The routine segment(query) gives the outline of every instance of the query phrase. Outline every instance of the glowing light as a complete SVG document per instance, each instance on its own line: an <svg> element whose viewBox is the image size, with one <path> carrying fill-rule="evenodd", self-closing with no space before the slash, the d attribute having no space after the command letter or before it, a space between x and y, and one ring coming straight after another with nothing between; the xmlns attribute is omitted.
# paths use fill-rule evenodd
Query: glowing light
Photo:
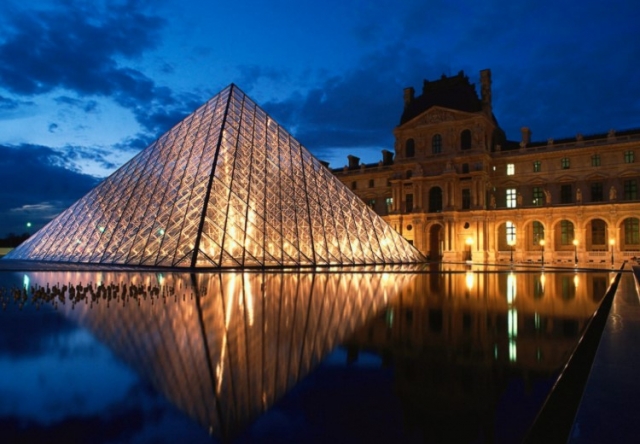
<svg viewBox="0 0 640 444"><path fill-rule="evenodd" d="M470 291L473 289L474 285L475 276L473 272L469 271L467 271L465 277L465 281L467 289Z"/></svg>
<svg viewBox="0 0 640 444"><path fill-rule="evenodd" d="M515 301L516 297L516 277L515 275L512 271L507 277L507 300L508 304L512 304Z"/></svg>
<svg viewBox="0 0 640 444"><path fill-rule="evenodd" d="M23 278L23 286L26 291L30 290L29 289L29 286L30 280L28 276L28 275L25 274Z"/></svg>

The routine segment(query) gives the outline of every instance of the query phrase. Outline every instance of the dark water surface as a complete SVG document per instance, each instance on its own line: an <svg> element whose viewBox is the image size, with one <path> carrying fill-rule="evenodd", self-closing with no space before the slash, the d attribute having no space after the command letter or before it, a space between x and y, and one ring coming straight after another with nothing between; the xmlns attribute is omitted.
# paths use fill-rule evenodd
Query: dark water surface
<svg viewBox="0 0 640 444"><path fill-rule="evenodd" d="M420 442L503 443L520 442L609 284L609 273L529 269L511 270L461 266L419 271L396 267L355 272L221 273L204 274L62 271L0 272L0 442L172 443L177 442Z"/></svg>

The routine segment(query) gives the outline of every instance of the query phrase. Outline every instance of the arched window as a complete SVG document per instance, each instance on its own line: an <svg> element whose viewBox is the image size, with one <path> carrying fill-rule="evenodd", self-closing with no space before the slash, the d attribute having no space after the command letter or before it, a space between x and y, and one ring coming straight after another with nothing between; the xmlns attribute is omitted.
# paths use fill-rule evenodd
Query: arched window
<svg viewBox="0 0 640 444"><path fill-rule="evenodd" d="M440 154L442 151L442 136L439 134L435 134L432 138L432 154Z"/></svg>
<svg viewBox="0 0 640 444"><path fill-rule="evenodd" d="M406 141L405 150L405 155L407 158L414 157L415 155L415 143L414 139L409 139Z"/></svg>
<svg viewBox="0 0 640 444"><path fill-rule="evenodd" d="M467 129L463 131L462 132L460 138L460 144L461 150L466 150L471 149L471 131Z"/></svg>
<svg viewBox="0 0 640 444"><path fill-rule="evenodd" d="M429 200L428 211L433 213L434 212L442 212L442 189L439 187L434 187L429 190Z"/></svg>

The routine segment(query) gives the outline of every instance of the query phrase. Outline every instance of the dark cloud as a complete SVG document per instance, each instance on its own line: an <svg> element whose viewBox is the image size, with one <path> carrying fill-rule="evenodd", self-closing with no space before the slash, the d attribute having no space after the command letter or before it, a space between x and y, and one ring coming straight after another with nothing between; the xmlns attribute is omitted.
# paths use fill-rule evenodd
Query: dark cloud
<svg viewBox="0 0 640 444"><path fill-rule="evenodd" d="M54 133L58 128L59 127L58 124L54 123L50 123L48 127L48 130L50 133Z"/></svg>
<svg viewBox="0 0 640 444"><path fill-rule="evenodd" d="M393 150L393 129L399 122L403 104L403 88L411 85L410 81L424 78L425 74L437 72L439 68L429 62L421 50L399 43L373 52L362 58L356 68L339 76L327 74L313 87L306 91L296 91L284 100L266 103L262 106L282 125L317 156L323 158L335 156L336 147L345 148L375 147ZM339 156L345 157L350 152L342 152Z"/></svg>
<svg viewBox="0 0 640 444"><path fill-rule="evenodd" d="M54 216L69 206L98 184L99 179L79 172L70 161L70 157L82 156L81 151L71 151L70 155L43 146L27 145L12 147L0 145L0 169L3 173L3 185L0 189L0 201L4 203L0 209L0 237L9 233L22 234L25 230L26 221L33 223L32 231L39 229Z"/></svg>
<svg viewBox="0 0 640 444"><path fill-rule="evenodd" d="M60 96L54 99L55 103L60 104L76 107L88 113L95 112L98 108L98 102L95 100L84 100L67 96Z"/></svg>
<svg viewBox="0 0 640 444"><path fill-rule="evenodd" d="M145 10L143 2L134 0L118 2L110 1L103 3L86 2L78 0L66 2L57 8L24 13L12 11L5 20L7 24L0 33L0 59L12 62L0 64L0 87L17 96L32 96L49 92L59 88L75 92L80 96L99 96L110 97L120 105L132 110L138 121L147 130L153 133L166 130L169 125L176 123L175 116L184 117L186 109L192 105L190 100L183 101L186 97L176 97L170 89L159 86L142 72L122 64L122 60L138 58L146 51L154 49L161 40L161 31L165 25L165 20ZM95 100L82 101L65 96L57 97L56 102L80 106L87 112L95 111L97 104ZM11 102L0 101L0 106L9 107Z"/></svg>

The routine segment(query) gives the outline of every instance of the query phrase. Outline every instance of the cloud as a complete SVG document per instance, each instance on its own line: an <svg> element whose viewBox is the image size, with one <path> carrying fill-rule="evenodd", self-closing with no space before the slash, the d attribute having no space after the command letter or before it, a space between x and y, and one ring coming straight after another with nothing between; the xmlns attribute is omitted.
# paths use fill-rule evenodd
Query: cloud
<svg viewBox="0 0 640 444"><path fill-rule="evenodd" d="M24 145L13 147L0 145L0 169L3 173L3 185L0 189L0 199L3 203L0 213L0 237L10 233L20 234L24 232L26 221L33 223L32 231L38 229L50 220L53 216L69 206L98 184L99 179L79 172L72 164L70 160L73 156L82 156L81 151L73 151L71 155L44 146Z"/></svg>
<svg viewBox="0 0 640 444"><path fill-rule="evenodd" d="M0 87L13 95L26 97L44 94L59 89L71 91L81 97L109 97L120 105L133 111L139 123L149 132L157 133L176 123L175 117L185 117L185 109L192 105L191 96L177 96L168 88L159 86L143 72L123 64L125 60L138 60L145 52L155 49L161 41L161 33L167 21L144 9L145 2L135 0L96 2L70 0L52 9L25 12L11 11L5 19L6 24L0 31L0 60L11 60L11 63L0 64ZM57 98L56 102L80 107L87 112L94 112L98 106L95 100L81 100L64 95ZM0 109L16 106L10 99L0 100Z"/></svg>

